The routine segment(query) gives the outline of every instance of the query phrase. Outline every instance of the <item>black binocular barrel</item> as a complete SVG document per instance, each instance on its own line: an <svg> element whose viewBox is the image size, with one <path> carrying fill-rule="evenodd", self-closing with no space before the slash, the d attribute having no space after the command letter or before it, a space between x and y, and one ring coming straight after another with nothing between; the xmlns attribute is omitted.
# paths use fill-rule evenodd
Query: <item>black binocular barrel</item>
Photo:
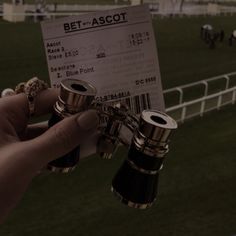
<svg viewBox="0 0 236 236"><path fill-rule="evenodd" d="M132 141L127 157L113 179L112 184L112 191L120 200L122 202L131 207L142 209L145 209L151 206L155 200L157 195L159 172L162 169L164 157L168 151L168 144L171 131L177 128L176 122L169 116L159 111L147 110L149 111L143 111L140 118L139 126L134 135Z"/></svg>
<svg viewBox="0 0 236 236"><path fill-rule="evenodd" d="M68 79L62 81L60 85L60 94L56 103L54 107L54 111L48 123L49 127L54 125L63 119L72 115L79 112L87 110L94 99L96 94L96 89L90 84L84 81L72 79ZM80 148L79 146L73 150L69 153L49 163L47 167L48 169L54 172L61 172L66 173L74 169L79 160Z"/></svg>

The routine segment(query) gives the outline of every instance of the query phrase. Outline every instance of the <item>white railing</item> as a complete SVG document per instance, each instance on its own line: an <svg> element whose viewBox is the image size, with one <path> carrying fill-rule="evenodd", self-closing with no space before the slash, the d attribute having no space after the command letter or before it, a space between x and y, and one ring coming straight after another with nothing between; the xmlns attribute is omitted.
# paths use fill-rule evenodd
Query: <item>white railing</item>
<svg viewBox="0 0 236 236"><path fill-rule="evenodd" d="M44 19L55 19L59 17L61 17L72 16L85 14L87 12L48 12L42 13L30 12L27 12L23 13L13 13L10 15L14 17L21 16L28 17L32 17L33 21L36 22L40 21L40 17L42 17ZM0 13L0 17L2 17L5 15L2 13Z"/></svg>
<svg viewBox="0 0 236 236"><path fill-rule="evenodd" d="M116 8L127 7L127 5L101 5L97 4L93 5L89 5L83 4L85 5L75 4L68 4L64 3L66 4L48 4L46 5L46 9L50 12L55 12L55 10L59 12L88 12L95 11L110 10ZM25 10L28 11L35 11L35 4L26 4L25 6Z"/></svg>
<svg viewBox="0 0 236 236"><path fill-rule="evenodd" d="M74 15L78 15L90 12L98 11L103 10L108 10L123 7L128 5L100 6L87 7L78 8L80 9L67 10L67 5L61 5L60 8L64 10L60 11L59 11L57 6L57 13L55 10L55 6L51 5L50 6L49 11L47 11L43 13L39 13L35 12L35 6L33 6L31 10L31 8L27 9L27 11L23 13L11 13L11 16L28 16L37 19L38 16L43 16L49 19L54 19L57 17L70 16ZM158 10L151 5L150 6L150 10L155 10L150 12L152 17L153 18L158 17L162 18L171 17L181 17L187 16L189 17L194 16L211 15L215 15L209 13L205 10L193 10L185 9L181 12L177 11L173 11L171 8L169 11L162 12L158 12ZM222 14L223 15L232 15L236 14L236 7L224 7L226 8L222 8L218 15ZM3 9L0 9L0 17L3 17L4 15Z"/></svg>
<svg viewBox="0 0 236 236"><path fill-rule="evenodd" d="M178 86L174 88L164 90L164 92L163 92L165 97L169 95L171 93L176 93L176 91L179 95L177 102L178 105L182 104L184 101L184 92L186 89L201 85L203 85L204 92L202 93L204 97L208 96L209 94L209 83L212 82L219 80L221 80L225 81L224 88L223 86L222 90L227 90L230 86L230 80L235 79L236 79L236 72L232 72L230 73L221 75L203 80L202 80L188 84L182 85L183 86Z"/></svg>
<svg viewBox="0 0 236 236"><path fill-rule="evenodd" d="M227 105L228 104L235 104L236 96L236 86L233 87L228 89L224 91L221 91L217 93L202 97L203 98L196 99L192 101L182 103L182 104L176 106L170 107L166 109L166 112L172 115L176 120L177 121L182 123L187 119L200 115L201 117L205 113L212 110L218 109L218 110L223 106ZM196 104L200 104L198 108L196 108ZM188 115L188 110L190 110L190 111Z"/></svg>

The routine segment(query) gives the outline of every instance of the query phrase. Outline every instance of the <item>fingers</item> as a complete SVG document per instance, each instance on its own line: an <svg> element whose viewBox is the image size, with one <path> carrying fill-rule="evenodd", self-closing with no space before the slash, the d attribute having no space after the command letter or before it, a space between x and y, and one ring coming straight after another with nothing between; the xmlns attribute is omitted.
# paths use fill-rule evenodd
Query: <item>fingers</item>
<svg viewBox="0 0 236 236"><path fill-rule="evenodd" d="M32 139L37 137L45 132L48 128L48 122L46 121L44 122L42 122L34 124L28 125L24 133L20 135L20 140L23 141Z"/></svg>
<svg viewBox="0 0 236 236"><path fill-rule="evenodd" d="M59 94L59 90L57 89L46 89L39 93L35 100L35 115L38 116L50 113L51 112L54 105L57 100Z"/></svg>
<svg viewBox="0 0 236 236"><path fill-rule="evenodd" d="M49 129L43 134L37 138L34 139L28 142L32 151L32 153L40 158L43 158L46 163L62 156L69 152L85 140L95 131L99 121L96 111L90 110L68 118L66 118Z"/></svg>
<svg viewBox="0 0 236 236"><path fill-rule="evenodd" d="M25 94L21 93L16 95L0 98L0 111L3 112L8 112L15 113L15 115L19 114L23 114L28 117L29 111L29 107L28 100ZM47 89L40 92L35 99L35 115L38 116L51 112L54 105L57 99L59 90L55 89Z"/></svg>
<svg viewBox="0 0 236 236"><path fill-rule="evenodd" d="M0 123L3 123L3 121L8 121L10 125L14 128L17 134L22 134L25 130L28 122L29 116L29 105L28 100L25 94L21 93L22 94L12 95L14 96L5 97L0 99L0 113L5 115L4 116L0 116ZM52 112L53 106L55 103L57 99L58 95L58 90L54 89L47 89L38 94L38 95L35 99L35 116L38 116Z"/></svg>

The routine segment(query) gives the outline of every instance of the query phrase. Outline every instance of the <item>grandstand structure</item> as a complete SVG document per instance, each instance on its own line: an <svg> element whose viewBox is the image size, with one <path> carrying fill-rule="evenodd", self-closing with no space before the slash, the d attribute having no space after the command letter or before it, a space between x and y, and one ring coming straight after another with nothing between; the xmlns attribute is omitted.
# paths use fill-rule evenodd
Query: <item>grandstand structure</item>
<svg viewBox="0 0 236 236"><path fill-rule="evenodd" d="M90 4L93 2L84 3L80 4L78 0L76 4L74 3L77 1L72 0L68 1L58 0L60 1L52 0L8 0L4 1L2 6L0 3L0 14L5 20L14 21L24 21L28 16L34 19L42 17L50 18L78 14L85 12L90 12L102 10L108 10L117 7L123 7L131 5L148 4L153 16L167 16L167 17L175 15L208 15L231 14L236 14L236 0L225 0L227 1L219 0L212 1L198 0L130 0L126 0L120 1L116 0L112 1L107 1L107 4ZM9 17L10 14L13 17Z"/></svg>

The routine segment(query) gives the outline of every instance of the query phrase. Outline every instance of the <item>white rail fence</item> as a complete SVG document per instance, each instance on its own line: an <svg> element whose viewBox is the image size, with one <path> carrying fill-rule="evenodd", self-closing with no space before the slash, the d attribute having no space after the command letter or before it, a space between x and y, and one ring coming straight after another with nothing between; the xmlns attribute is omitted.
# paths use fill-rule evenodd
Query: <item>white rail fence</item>
<svg viewBox="0 0 236 236"><path fill-rule="evenodd" d="M230 72L232 73L225 74L210 78L187 84L169 89L164 90L164 92L163 92L165 96L168 96L168 94L175 93L177 92L179 95L177 100L177 104L182 104L184 101L184 91L189 88L196 87L200 85L202 85L204 90L203 94L205 95L203 96L208 96L209 94L209 85L212 81L213 82L221 80L226 83L224 85L222 88L222 90L227 90L230 86L230 80L236 80L236 72Z"/></svg>
<svg viewBox="0 0 236 236"><path fill-rule="evenodd" d="M80 15L85 13L103 10L107 10L116 8L121 7L125 7L122 5L116 5L114 6L103 6L91 8L88 9L90 10L85 10L84 11L85 7L81 8L78 10L74 9L69 11L66 10L60 11L51 10L40 13L37 13L35 9L29 10L23 13L11 13L11 16L20 16L31 17L36 23L40 17L42 17L48 19L54 19L60 17L70 16L75 15ZM236 14L236 7L228 7L222 8L220 12L217 14L211 14L204 10L198 10L200 11L195 10L191 10L191 11L187 9L181 12L173 12L172 10L164 12L158 12L157 8L151 7L150 7L152 18L158 17L162 18L171 17L171 18L176 17L192 17L196 16L225 15L225 16L229 15L231 16ZM4 13L0 6L0 17L4 17Z"/></svg>
<svg viewBox="0 0 236 236"><path fill-rule="evenodd" d="M10 15L14 17L21 16L32 18L35 23L45 19L51 19L53 20L60 17L74 16L79 15L85 14L87 12L48 12L42 13L30 12L27 12L23 13L13 13ZM0 13L0 17L2 17L5 15L2 13Z"/></svg>
<svg viewBox="0 0 236 236"><path fill-rule="evenodd" d="M183 122L188 119L197 116L203 116L206 112L217 109L219 110L221 107L230 104L235 104L236 96L236 86L230 87L230 80L236 79L236 72L232 72L227 74L218 76L204 80L177 87L170 89L164 91L165 97L169 94L173 92L178 92L179 94L177 105L172 106L167 108L166 112L173 116L178 122ZM204 94L202 97L195 99L191 101L184 101L184 89L189 88L193 88L198 85L203 85L204 90ZM221 79L225 80L224 86L221 91L211 94L209 94L209 82L213 82Z"/></svg>
<svg viewBox="0 0 236 236"><path fill-rule="evenodd" d="M167 113L171 114L174 112L181 111L179 115L171 115L179 122L184 123L184 121L191 118L200 115L201 117L205 113L212 110L218 109L218 110L223 106L230 104L235 104L236 96L236 86L221 92L207 96L188 102L186 102L176 106L165 109ZM193 106L197 104L198 104L200 105L198 110L195 109L188 114L187 111ZM212 105L208 108L207 109L206 105L208 101L214 102L210 100L215 100L215 104L216 105Z"/></svg>
<svg viewBox="0 0 236 236"><path fill-rule="evenodd" d="M97 11L98 10L85 11L79 10L77 11L60 11L62 12L49 11L42 13L38 13L35 11L27 11L23 13L11 13L12 16L19 16L19 15L35 17L33 16L44 16L50 18L60 17L67 16L83 14L85 13ZM195 16L204 16L213 15L206 12L202 12L198 13L194 12L175 12L169 11L171 12L165 12L164 14L156 11L151 11L152 18L157 17L165 18L166 17L181 17L190 16L188 17ZM217 15L232 15L236 14L236 7L229 10L222 11L218 14L214 14ZM4 13L0 10L0 17L3 17Z"/></svg>
<svg viewBox="0 0 236 236"><path fill-rule="evenodd" d="M78 4L68 4L67 5L66 0L64 4L58 4L57 5L56 0L54 4L46 4L46 7L47 11L52 12L58 11L61 12L69 12L82 11L86 12L90 11L94 11L109 10L120 7L124 7L128 6L127 4L121 5L105 5L93 4L95 5L87 4L82 4L84 5ZM24 8L26 12L34 12L39 4L24 4ZM0 4L0 11L4 10L3 9L3 5Z"/></svg>

